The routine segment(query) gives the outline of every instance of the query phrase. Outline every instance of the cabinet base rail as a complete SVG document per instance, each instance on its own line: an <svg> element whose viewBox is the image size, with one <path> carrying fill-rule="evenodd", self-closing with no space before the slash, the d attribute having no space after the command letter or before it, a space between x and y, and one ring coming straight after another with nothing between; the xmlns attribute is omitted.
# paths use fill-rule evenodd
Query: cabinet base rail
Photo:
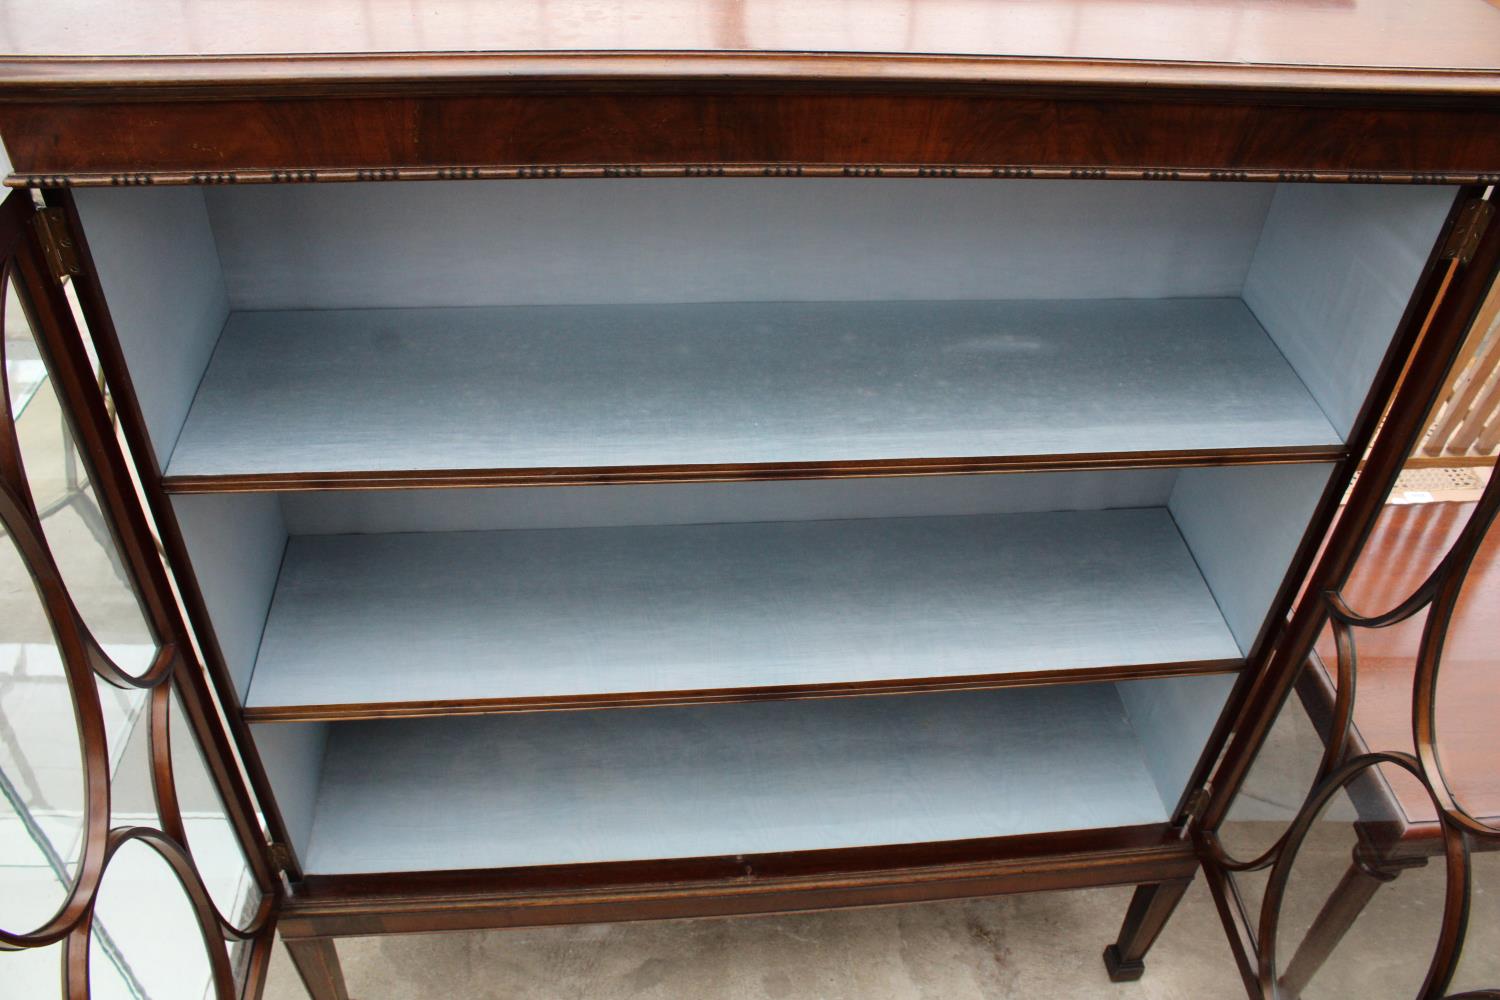
<svg viewBox="0 0 1500 1000"><path fill-rule="evenodd" d="M883 906L1046 890L1134 885L1153 900L1139 915L1133 905L1115 947L1129 952L1136 965L1199 868L1192 844L1166 825L1150 825L976 840L728 857L602 863L503 870L312 876L292 886L277 926L314 1000L344 1000L347 996L332 939L336 937L547 926L605 922L778 914L866 906Z"/></svg>

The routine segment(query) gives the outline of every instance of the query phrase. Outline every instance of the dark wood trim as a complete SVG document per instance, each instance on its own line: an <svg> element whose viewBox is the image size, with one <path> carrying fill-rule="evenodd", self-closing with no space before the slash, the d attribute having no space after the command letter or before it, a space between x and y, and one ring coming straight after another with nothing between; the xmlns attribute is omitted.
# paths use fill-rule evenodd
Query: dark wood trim
<svg viewBox="0 0 1500 1000"><path fill-rule="evenodd" d="M245 945L250 949L243 966L240 1000L261 1000L267 982L271 957L277 939L276 930L276 910L273 908L265 924L259 933Z"/></svg>
<svg viewBox="0 0 1500 1000"><path fill-rule="evenodd" d="M1363 841L1374 837L1374 842L1389 853L1399 854L1402 841L1412 841L1410 850L1441 853L1442 826L1438 821L1413 823L1407 819L1383 770L1372 768L1353 778L1345 790L1360 820L1356 825ZM1314 729L1325 744L1334 737L1336 728L1336 687L1319 657L1313 651L1295 684L1295 692ZM1360 756L1373 751L1351 720L1346 736L1346 756Z"/></svg>
<svg viewBox="0 0 1500 1000"><path fill-rule="evenodd" d="M549 164L452 164L411 167L368 166L328 168L115 171L56 173L12 173L4 179L5 186L23 188L170 186L204 186L401 181L714 178L822 178L1072 180L1292 183L1365 183L1443 185L1487 184L1500 182L1500 171L1446 172L1259 169L1228 170L1158 166L1101 167L1082 164L1054 166L1020 163L952 165L929 163L806 163L766 162L718 164L685 163Z"/></svg>
<svg viewBox="0 0 1500 1000"><path fill-rule="evenodd" d="M1349 456L1343 445L1203 450L925 459L860 460L825 462L594 467L519 468L229 474L208 476L166 475L161 484L168 494L439 488L462 488L755 481L776 480L916 477L1037 472L1337 462Z"/></svg>
<svg viewBox="0 0 1500 1000"><path fill-rule="evenodd" d="M1192 882L1191 877L1138 886L1129 906L1117 941L1106 947L1103 958L1110 981L1116 983L1140 980L1145 971L1144 958Z"/></svg>
<svg viewBox="0 0 1500 1000"><path fill-rule="evenodd" d="M200 939L196 946L202 947L213 997L227 1000L236 996L237 991L221 918L187 851L161 831L145 827L119 826L108 831L106 865L121 848L135 842L152 851L172 872L195 920ZM72 1000L89 1000L91 993L90 959L99 951L93 943L93 924L99 913L92 902L79 921L68 933L62 944L63 975L61 993Z"/></svg>
<svg viewBox="0 0 1500 1000"><path fill-rule="evenodd" d="M515 713L723 704L774 700L778 701L987 690L1017 687L1111 682L1136 679L1228 673L1241 669L1243 660L1224 659L1168 663L1093 667L994 674L757 687L528 697L272 706L247 706L242 713L251 723L334 721L361 719L391 719Z"/></svg>
<svg viewBox="0 0 1500 1000"><path fill-rule="evenodd" d="M39 185L193 183L592 176L797 176L994 176L1228 180L1490 182L1500 179L1500 106L1493 96L1443 101L1400 93L1268 96L1263 92L997 89L880 91L863 87L686 88L525 88L472 86L465 92L437 95L299 96L269 100L213 90L213 99L171 100L141 87L55 101L11 88L0 93L0 127L20 182Z"/></svg>
<svg viewBox="0 0 1500 1000"><path fill-rule="evenodd" d="M1015 892L1190 879L1198 864L1191 846L1163 824L975 840L728 857L559 866L503 870L305 877L286 899L279 921L283 938L338 936L792 912L973 897Z"/></svg>
<svg viewBox="0 0 1500 1000"><path fill-rule="evenodd" d="M334 943L331 939L322 937L286 938L287 950L309 996L315 1000L349 1000L346 986Z"/></svg>
<svg viewBox="0 0 1500 1000"><path fill-rule="evenodd" d="M1217 910L1239 973L1249 1000L1263 1000L1259 985L1255 954L1254 924L1248 912L1233 875L1213 863L1215 835L1210 831L1196 830L1195 842L1199 856L1206 859L1202 865L1204 876Z"/></svg>
<svg viewBox="0 0 1500 1000"><path fill-rule="evenodd" d="M59 724L55 736L62 745L75 740L81 769L79 842L71 884L66 885L55 910L29 925L12 929L0 927L0 949L9 950L48 946L65 939L80 923L89 920L106 864L110 819L110 770L105 719L99 697L99 685L87 652L88 643L81 618L77 614L61 572L53 559L22 467L19 446L8 404L0 413L0 451L6 459L0 466L0 526L34 585L38 608L48 623L66 683L73 714L73 732ZM19 209L30 209L8 198L0 206L0 242L14 243L15 227L26 223ZM37 256L31 246L22 239L18 256ZM37 322L27 313L34 330ZM0 341L0 362L5 348Z"/></svg>

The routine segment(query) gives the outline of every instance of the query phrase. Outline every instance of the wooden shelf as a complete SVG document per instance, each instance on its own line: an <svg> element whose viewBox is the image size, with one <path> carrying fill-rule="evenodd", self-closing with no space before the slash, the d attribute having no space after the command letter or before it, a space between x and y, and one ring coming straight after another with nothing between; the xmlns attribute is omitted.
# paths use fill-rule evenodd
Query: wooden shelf
<svg viewBox="0 0 1500 1000"><path fill-rule="evenodd" d="M1240 652L1190 553L1165 508L1099 511L654 527L293 537L286 552L245 705L252 721L297 721L813 697L989 687L1227 671L1240 667Z"/></svg>
<svg viewBox="0 0 1500 1000"><path fill-rule="evenodd" d="M232 313L181 432L167 470L167 488L179 492L414 486L562 484L822 477L1331 460L1343 452L1339 436L1246 306L1236 298L1072 301L826 303L469 308Z"/></svg>
<svg viewBox="0 0 1500 1000"><path fill-rule="evenodd" d="M329 737L306 870L311 874L498 868L662 858L716 856L926 842L1165 823L1168 813L1113 685L1079 685L964 694L654 709L642 711L351 723L334 727Z"/></svg>

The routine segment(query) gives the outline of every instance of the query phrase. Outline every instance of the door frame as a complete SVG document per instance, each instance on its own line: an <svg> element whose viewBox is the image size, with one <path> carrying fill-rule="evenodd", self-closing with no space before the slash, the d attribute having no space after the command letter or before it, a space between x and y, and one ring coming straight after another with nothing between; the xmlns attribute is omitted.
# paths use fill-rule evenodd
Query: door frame
<svg viewBox="0 0 1500 1000"><path fill-rule="evenodd" d="M1396 479L1427 428L1427 416L1440 397L1447 375L1500 272L1500 224L1495 224L1495 189L1471 188L1437 245L1403 323L1410 346L1387 360L1371 400L1360 420L1376 424L1372 444L1322 552L1303 581L1302 594L1233 723L1230 739L1208 782L1203 807L1188 827L1249 997L1272 1000L1289 994L1281 978L1292 956L1278 956L1274 948L1281 907L1301 842L1324 806L1338 792L1379 766L1401 767L1423 784L1438 810L1447 868L1447 896L1440 935L1418 998L1442 997L1456 969L1464 942L1472 874L1468 865L1468 838L1500 836L1461 811L1437 764L1433 716L1438 665L1449 619L1473 557L1500 508L1500 477L1492 479L1469 524L1430 578L1408 599L1383 614L1362 617L1347 609L1341 597ZM1233 858L1218 834L1291 693L1313 668L1313 645L1330 621L1335 622L1339 648L1337 693L1317 775L1299 809L1277 841L1256 858ZM1358 739L1352 724L1355 692L1354 628L1393 624L1432 607L1419 656L1413 706L1413 741L1418 753L1369 750ZM1259 913L1251 913L1236 885L1236 875L1268 869L1270 877ZM1388 881L1393 872L1366 865L1371 881Z"/></svg>
<svg viewBox="0 0 1500 1000"><path fill-rule="evenodd" d="M149 669L136 676L121 669L95 639L68 592L31 493L9 405L0 414L0 517L37 589L61 657L76 720L84 774L84 838L77 870L60 909L40 928L0 931L0 950L19 950L62 943L62 983L69 1000L85 1000L90 995L89 958L95 905L112 857L127 844L142 843L172 870L193 911L207 951L216 1000L255 1000L262 992L284 888L260 815L275 834L278 819L266 798L255 796L241 770L240 755L224 721L235 713L210 686L136 485L130 460L109 409L123 400L118 383L96 372L65 287L72 282L81 304L98 293L84 246L74 241L78 230L61 209L38 207L29 191L13 191L0 204L0 265L13 284L109 533L156 649ZM171 726L185 722L219 797L260 899L248 921L239 923L219 912L195 863L178 798L171 748ZM146 692L150 778L158 826L111 826L109 752L97 686L99 682ZM248 946L241 967L234 969L229 956L234 941ZM94 323L98 312L83 305L84 322ZM173 695L182 712L173 720Z"/></svg>

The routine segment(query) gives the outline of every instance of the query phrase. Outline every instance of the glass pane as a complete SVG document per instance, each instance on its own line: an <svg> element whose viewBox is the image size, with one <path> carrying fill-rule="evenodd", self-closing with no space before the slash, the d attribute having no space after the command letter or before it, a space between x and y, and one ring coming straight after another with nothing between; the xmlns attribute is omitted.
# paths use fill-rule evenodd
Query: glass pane
<svg viewBox="0 0 1500 1000"><path fill-rule="evenodd" d="M1390 610L1407 598L1435 569L1468 519L1473 504L1397 502L1393 499L1383 507L1350 577L1341 592L1351 608L1360 615L1371 616ZM1401 498L1408 493L1402 487L1408 482L1417 482L1418 472L1406 472L1391 493L1392 498Z"/></svg>
<svg viewBox="0 0 1500 1000"><path fill-rule="evenodd" d="M90 949L90 977L93 1000L201 1000L212 996L210 964L193 910L175 874L152 848L139 842L129 842L115 854L102 877Z"/></svg>
<svg viewBox="0 0 1500 1000"><path fill-rule="evenodd" d="M1450 995L1485 988L1493 989L1500 985L1500 937L1500 840L1475 842L1471 862L1473 888L1468 930L1458 966L1449 989Z"/></svg>
<svg viewBox="0 0 1500 1000"><path fill-rule="evenodd" d="M1390 801L1378 788L1388 779L1372 769L1354 780L1349 793L1338 792L1320 814L1294 861L1281 910L1281 923L1277 937L1277 964L1287 995L1310 1000L1330 1000L1359 997L1369 1000L1408 1000L1418 994L1439 935L1445 890L1443 859L1440 854L1428 862L1420 848L1414 860L1387 861L1391 847L1405 855L1409 846L1378 840L1384 828L1378 824L1392 814L1377 803ZM1384 876L1395 875L1393 882L1370 877L1353 864L1356 848Z"/></svg>
<svg viewBox="0 0 1500 1000"><path fill-rule="evenodd" d="M1439 675L1436 704L1438 746L1447 780L1460 805L1495 826L1500 826L1500 737L1495 720L1500 718L1500 691L1496 670L1497 601L1500 597L1500 526L1492 526L1469 572L1450 628ZM1500 979L1500 859L1500 837L1472 838L1472 894L1469 926L1465 944L1450 992L1496 987Z"/></svg>
<svg viewBox="0 0 1500 1000"><path fill-rule="evenodd" d="M39 1000L62 1000L63 945L57 944L50 946L0 954L0 969L4 970L5 996Z"/></svg>
<svg viewBox="0 0 1500 1000"><path fill-rule="evenodd" d="M1500 560L1500 527L1492 527L1467 574L1443 649L1436 690L1435 711L1437 745L1444 777L1460 807L1500 829L1500 682Z"/></svg>
<svg viewBox="0 0 1500 1000"><path fill-rule="evenodd" d="M18 934L34 930L56 913L73 881L84 843L84 772L73 705L61 658L37 591L14 543L0 528L0 926Z"/></svg>
<svg viewBox="0 0 1500 1000"><path fill-rule="evenodd" d="M1315 781L1325 744L1304 703L1304 699L1326 717L1325 706L1330 706L1334 672L1331 658L1322 679L1309 671L1325 669L1311 665L1273 725L1271 731L1233 803L1218 835L1228 855L1244 862L1260 856L1279 839L1293 820ZM1247 883L1240 886L1250 903L1251 886Z"/></svg>
<svg viewBox="0 0 1500 1000"><path fill-rule="evenodd" d="M1259 935L1259 924L1266 885L1269 878L1269 868L1263 868L1252 872L1237 873L1233 875L1233 883L1242 901L1252 935Z"/></svg>
<svg viewBox="0 0 1500 1000"><path fill-rule="evenodd" d="M107 732L111 786L111 827L145 826L159 828L151 777L149 732L150 728L149 693L138 689L120 689L101 679L96 681Z"/></svg>
<svg viewBox="0 0 1500 1000"><path fill-rule="evenodd" d="M39 356L18 298L14 276L6 278L5 315L7 376L15 365L17 380L10 385L11 407L29 486L41 518L48 543L72 598L94 636L122 669L137 675L148 669L156 646L113 541L51 382L32 360Z"/></svg>
<svg viewBox="0 0 1500 1000"><path fill-rule="evenodd" d="M215 784L209 773L179 701L174 692L171 702L171 747L176 786L188 839L188 845L198 870L221 914L239 927L245 927L254 915L261 897Z"/></svg>
<svg viewBox="0 0 1500 1000"><path fill-rule="evenodd" d="M46 380L47 374L25 316L17 299L13 280L6 279L5 306L3 314L5 371L10 411L18 420L38 390Z"/></svg>

